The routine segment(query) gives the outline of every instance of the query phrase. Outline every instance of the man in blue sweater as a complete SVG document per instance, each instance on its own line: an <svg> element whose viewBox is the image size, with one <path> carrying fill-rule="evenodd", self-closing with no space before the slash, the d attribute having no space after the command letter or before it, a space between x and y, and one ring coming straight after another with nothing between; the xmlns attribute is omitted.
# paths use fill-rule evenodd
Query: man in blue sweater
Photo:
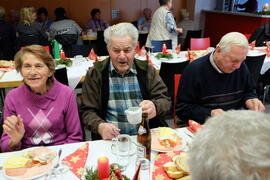
<svg viewBox="0 0 270 180"><path fill-rule="evenodd" d="M242 62L246 59L246 57L248 50L248 42L246 38L243 34L236 32L232 32L223 36L213 53L209 54L194 61L187 66L182 76L178 92L176 110L177 115L185 124L190 118L200 123L204 123L207 117L214 116L224 112L224 111L232 109L238 109L245 108L258 111L264 111L265 107L256 96L255 91L255 83L245 63Z"/></svg>

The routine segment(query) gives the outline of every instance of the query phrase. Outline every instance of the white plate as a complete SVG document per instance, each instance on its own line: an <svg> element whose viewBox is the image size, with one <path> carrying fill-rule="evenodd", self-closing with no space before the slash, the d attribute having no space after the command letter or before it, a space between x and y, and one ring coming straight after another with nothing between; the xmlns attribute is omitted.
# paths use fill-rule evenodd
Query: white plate
<svg viewBox="0 0 270 180"><path fill-rule="evenodd" d="M43 168L41 169L47 168L46 170L39 173L33 176L29 177L26 176L28 175L21 176L17 177L19 176L8 176L5 171L3 167L3 174L5 178L13 180L31 180L37 178L38 178L45 175L53 168L55 163L56 163L57 155L56 158L54 158L51 162L46 165L44 165L37 167L28 168L28 174L31 170L31 173L34 169L38 169ZM15 154L13 155L16 156L20 156L21 154L21 156L27 151L33 150L35 148L30 148L28 149L24 149L26 150L19 151ZM56 153L56 152L50 149L52 151ZM8 156L11 157L13 156ZM8 159L7 157L6 160Z"/></svg>
<svg viewBox="0 0 270 180"><path fill-rule="evenodd" d="M132 156L137 153L137 147L135 143L133 142L131 142L131 150L130 148L129 156ZM112 144L111 146L111 150L114 155L118 154L117 153L116 150L117 152L116 147L116 145Z"/></svg>
<svg viewBox="0 0 270 180"><path fill-rule="evenodd" d="M180 141L181 139L181 144L176 145L175 147L169 148L166 147L161 145L159 142L158 137L159 139L159 128L154 128L156 129L151 129L151 140L152 138L151 146L151 150L159 152L164 152L177 151L184 150L187 146L187 144L185 140L183 139L185 138L180 137L179 133L176 130L172 129L175 133L177 137L178 137Z"/></svg>

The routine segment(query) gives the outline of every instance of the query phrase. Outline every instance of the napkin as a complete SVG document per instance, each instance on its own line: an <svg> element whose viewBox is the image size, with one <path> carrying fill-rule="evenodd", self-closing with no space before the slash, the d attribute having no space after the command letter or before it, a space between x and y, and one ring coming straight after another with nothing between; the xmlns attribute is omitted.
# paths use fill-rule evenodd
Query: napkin
<svg viewBox="0 0 270 180"><path fill-rule="evenodd" d="M138 56L141 56L141 52L140 43L138 40L137 45L137 52Z"/></svg>
<svg viewBox="0 0 270 180"><path fill-rule="evenodd" d="M187 51L187 57L190 62L194 60L192 56L191 57L191 53L189 49Z"/></svg>
<svg viewBox="0 0 270 180"><path fill-rule="evenodd" d="M87 158L89 149L89 145L90 144L86 143L84 144L74 152L71 154L65 157L62 161L63 164L67 165L74 174L75 174L80 180L82 176L84 171L85 165Z"/></svg>
<svg viewBox="0 0 270 180"><path fill-rule="evenodd" d="M178 55L180 53L181 49L181 45L179 43L175 49L176 54Z"/></svg>
<svg viewBox="0 0 270 180"><path fill-rule="evenodd" d="M177 155L178 155L183 151L172 151L170 152L164 153L160 153L155 156L154 166L153 168L152 175L152 179L158 179L167 180L171 180L171 178L169 178L167 174L164 170L163 165L168 162L172 162L173 161L172 158Z"/></svg>
<svg viewBox="0 0 270 180"><path fill-rule="evenodd" d="M151 66L154 66L153 62L152 62L148 53L146 55L146 59Z"/></svg>
<svg viewBox="0 0 270 180"><path fill-rule="evenodd" d="M256 40L255 40L249 44L250 49L253 50L254 50L255 44L256 44Z"/></svg>
<svg viewBox="0 0 270 180"><path fill-rule="evenodd" d="M265 51L266 51L266 56L269 57L270 57L270 48L268 46Z"/></svg>
<svg viewBox="0 0 270 180"><path fill-rule="evenodd" d="M93 60L96 62L97 60L98 62L97 55L95 53L93 48L92 48L88 56L88 59Z"/></svg>
<svg viewBox="0 0 270 180"><path fill-rule="evenodd" d="M143 46L140 51L140 56L144 56L148 53L147 52L145 48L145 46Z"/></svg>
<svg viewBox="0 0 270 180"><path fill-rule="evenodd" d="M202 125L192 120L190 120L188 121L189 127L186 128L193 133L195 133L204 126L202 126Z"/></svg>

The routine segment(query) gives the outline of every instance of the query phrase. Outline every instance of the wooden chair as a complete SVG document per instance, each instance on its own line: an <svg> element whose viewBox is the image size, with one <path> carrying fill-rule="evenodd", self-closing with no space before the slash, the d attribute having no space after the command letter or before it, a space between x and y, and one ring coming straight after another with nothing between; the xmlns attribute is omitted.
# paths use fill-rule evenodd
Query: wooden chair
<svg viewBox="0 0 270 180"><path fill-rule="evenodd" d="M205 50L210 47L210 38L208 37L206 38L191 38L190 41L190 50Z"/></svg>
<svg viewBox="0 0 270 180"><path fill-rule="evenodd" d="M172 49L172 41L170 40L153 40L152 39L151 44L153 48L152 47L152 52L160 52L162 51L162 47L164 43L165 45L166 43L167 49Z"/></svg>

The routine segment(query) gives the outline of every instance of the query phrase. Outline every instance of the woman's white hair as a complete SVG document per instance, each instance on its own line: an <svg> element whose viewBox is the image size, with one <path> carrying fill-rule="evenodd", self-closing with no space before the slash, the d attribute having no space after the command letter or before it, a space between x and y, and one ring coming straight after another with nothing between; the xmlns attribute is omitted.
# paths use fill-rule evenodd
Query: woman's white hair
<svg viewBox="0 0 270 180"><path fill-rule="evenodd" d="M234 46L240 46L246 48L248 48L249 44L247 38L242 34L238 32L231 32L226 34L221 38L221 39L217 46L220 47L222 52L225 53L229 52L231 47Z"/></svg>
<svg viewBox="0 0 270 180"><path fill-rule="evenodd" d="M114 25L107 28L104 32L104 39L108 47L109 46L111 45L111 37L114 36L125 36L127 35L131 37L132 39L133 48L137 46L138 36L138 31L136 27L133 24L129 23L120 23L115 25Z"/></svg>
<svg viewBox="0 0 270 180"><path fill-rule="evenodd" d="M240 110L238 111L229 111L217 116L208 119L204 126L195 136L190 148L190 157L189 161L191 172L192 180L270 180L270 153L269 149L270 145L270 116L261 112L246 110Z"/></svg>

